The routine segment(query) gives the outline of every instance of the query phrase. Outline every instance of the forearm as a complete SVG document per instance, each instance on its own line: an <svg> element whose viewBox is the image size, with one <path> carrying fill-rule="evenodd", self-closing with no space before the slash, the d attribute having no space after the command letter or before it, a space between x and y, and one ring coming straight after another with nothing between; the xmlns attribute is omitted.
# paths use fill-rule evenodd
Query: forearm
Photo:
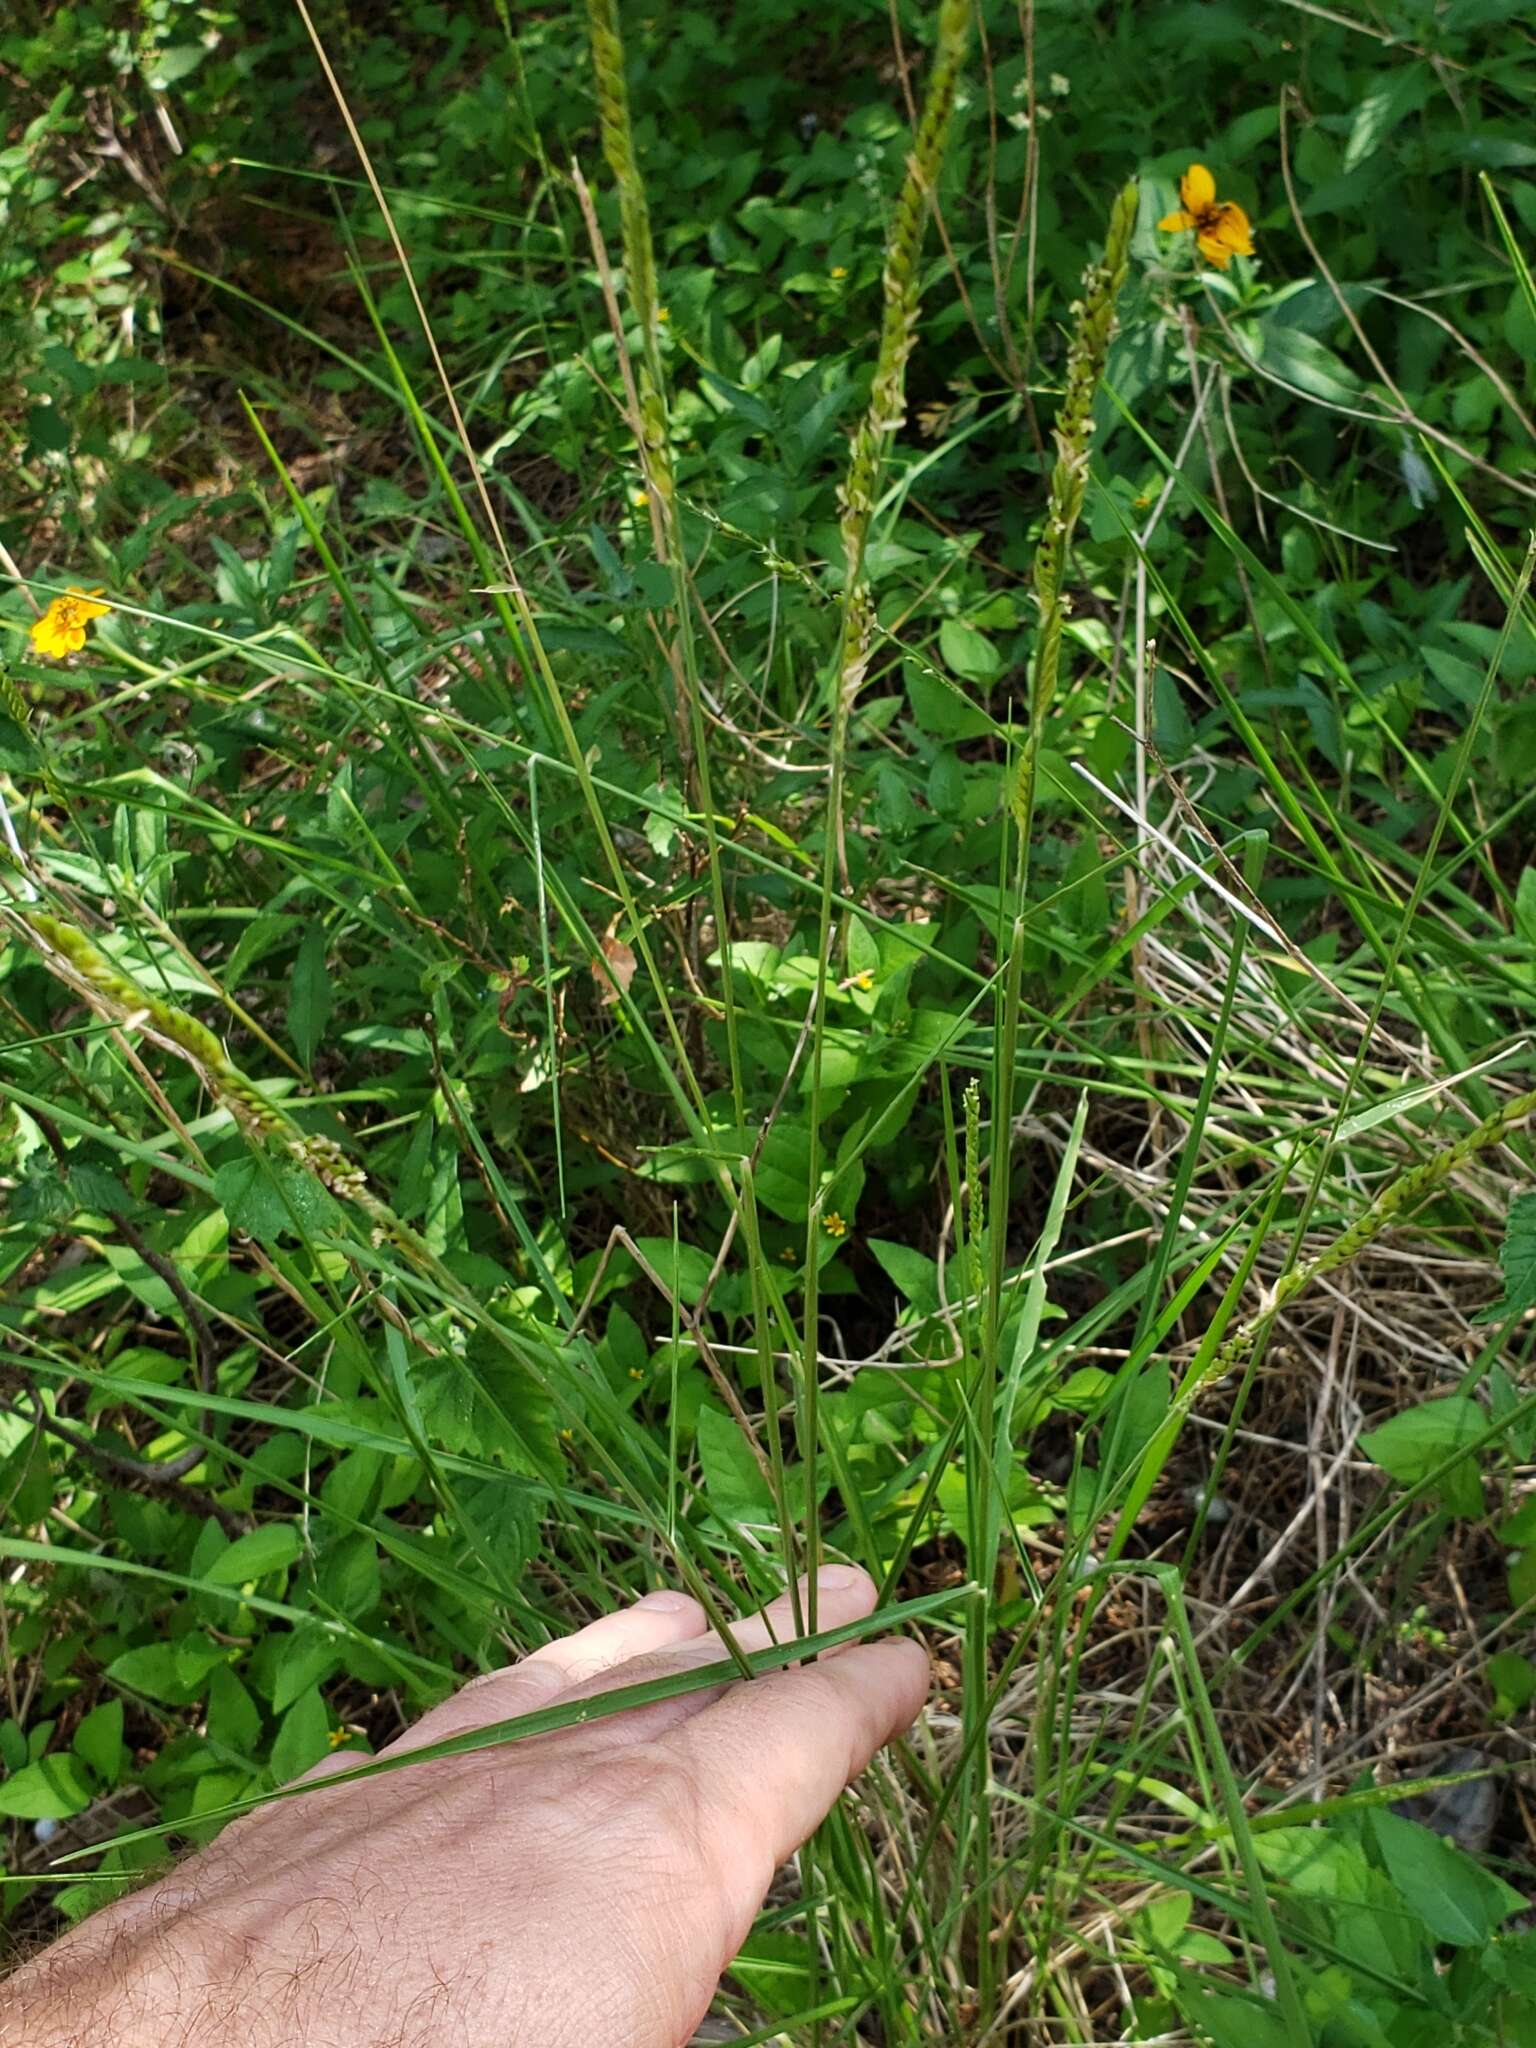
<svg viewBox="0 0 1536 2048"><path fill-rule="evenodd" d="M195 2040L213 2042L217 2036L189 2031L188 2014L208 2008L207 1988L195 1955L186 1956L178 1972L174 1958L161 1957L145 1925L124 1925L120 1908L109 1908L22 1966L0 1986L0 2048L181 2048Z"/></svg>
<svg viewBox="0 0 1536 2048"><path fill-rule="evenodd" d="M473 2021L486 1996L484 1958L454 1953L435 1957L402 1949L388 1914L377 1914L349 1887L342 1901L212 1897L175 1875L84 1922L0 1984L0 2048L298 2048L467 2048L481 2040ZM545 2047L554 2038L549 2024L537 2023L524 2032L512 2025L495 2038ZM504 2013L512 2003L504 1983L498 2003Z"/></svg>

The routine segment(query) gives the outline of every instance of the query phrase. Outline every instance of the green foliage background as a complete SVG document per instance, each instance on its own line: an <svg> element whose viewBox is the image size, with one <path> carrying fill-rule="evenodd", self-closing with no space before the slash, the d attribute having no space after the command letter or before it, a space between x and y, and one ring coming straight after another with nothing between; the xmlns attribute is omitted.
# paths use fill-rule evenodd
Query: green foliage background
<svg viewBox="0 0 1536 2048"><path fill-rule="evenodd" d="M80 1913L177 1842L346 1741L364 1752L467 1673L678 1574L732 1614L824 1548L862 1560L894 1600L939 1591L940 1717L825 1833L721 1997L751 2040L969 2041L1033 1960L1003 2039L1389 2044L1515 2041L1536 2023L1528 1845L1502 1831L1478 1861L1392 1809L1379 1716L1513 1770L1529 1759L1533 1232L1524 1113L1536 979L1532 529L1532 48L1515 5L982 7L922 248L905 421L883 450L864 565L877 624L866 677L839 717L845 472L876 368L887 245L935 31L925 6L624 7L619 21L662 314L649 331L599 131L585 13L556 7L315 8L313 25L380 186L373 190L299 14L152 1L21 9L0 32L3 800L26 855L6 868L0 1487L0 1813L14 1823L3 1909L21 1937ZM1140 189L1074 539L1060 685L1031 741L1038 560L1080 281L1126 179ZM1218 273L1158 226L1193 160L1253 219L1257 254ZM69 664L41 660L25 629L55 593L101 585L114 609ZM49 1827L126 1835L85 1885L47 1879ZM649 381L642 457L625 375Z"/></svg>

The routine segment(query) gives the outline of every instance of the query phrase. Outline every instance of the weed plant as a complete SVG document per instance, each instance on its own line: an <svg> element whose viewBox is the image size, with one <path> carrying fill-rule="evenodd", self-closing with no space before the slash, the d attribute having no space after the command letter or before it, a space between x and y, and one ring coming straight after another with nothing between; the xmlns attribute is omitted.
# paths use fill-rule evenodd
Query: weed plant
<svg viewBox="0 0 1536 2048"><path fill-rule="evenodd" d="M827 1555L858 1560L936 1658L932 1708L787 1871L721 1993L710 2039L832 2044L1195 2042L1214 2048L1507 2048L1536 2039L1529 1806L1536 1545L1533 770L1533 56L1508 6L858 5L340 9L85 1L0 27L0 356L9 485L0 504L1 862L0 1919L17 1945L47 1935L343 1745L357 1764L451 1686L663 1581L695 1591L741 1672L731 1622Z"/></svg>

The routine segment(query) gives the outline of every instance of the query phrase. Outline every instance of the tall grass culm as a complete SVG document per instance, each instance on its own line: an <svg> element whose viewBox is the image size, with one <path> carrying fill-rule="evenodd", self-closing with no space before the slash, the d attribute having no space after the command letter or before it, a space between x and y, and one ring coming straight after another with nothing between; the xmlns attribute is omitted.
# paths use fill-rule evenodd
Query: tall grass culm
<svg viewBox="0 0 1536 2048"><path fill-rule="evenodd" d="M770 2048L1525 2048L1536 2040L1536 1860L1525 1810L1536 1704L1536 1087L1536 621L1531 580L1529 54L1495 1L1393 12L775 0L347 10L262 0L238 11L146 6L128 50L104 0L0 25L0 74L20 107L0 149L9 499L0 521L0 1933L42 1938L344 1748L350 1776L449 1689L660 1586L687 1586L719 1640L712 1666L455 1739L486 1749L905 1628L931 1653L929 1704L778 1877L699 2039ZM872 1619L825 1631L817 1564L855 1561L880 1588ZM798 1638L748 1657L737 1623L790 1586ZM1423 1821L1453 1791L1482 1816L1478 1839Z"/></svg>

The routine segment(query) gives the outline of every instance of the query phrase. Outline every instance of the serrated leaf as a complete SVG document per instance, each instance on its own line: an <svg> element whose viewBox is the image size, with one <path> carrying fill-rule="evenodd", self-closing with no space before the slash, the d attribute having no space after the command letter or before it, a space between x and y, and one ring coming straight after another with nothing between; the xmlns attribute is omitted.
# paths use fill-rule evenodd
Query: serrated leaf
<svg viewBox="0 0 1536 2048"><path fill-rule="evenodd" d="M1536 1192L1515 1196L1510 1206L1499 1261L1505 1284L1500 1298L1479 1312L1474 1320L1481 1324L1524 1313L1536 1303Z"/></svg>
<svg viewBox="0 0 1536 2048"><path fill-rule="evenodd" d="M214 1174L214 1193L231 1228L264 1243L275 1243L284 1231L317 1235L333 1231L340 1225L340 1209L331 1194L309 1173L293 1162L250 1154L221 1166Z"/></svg>

